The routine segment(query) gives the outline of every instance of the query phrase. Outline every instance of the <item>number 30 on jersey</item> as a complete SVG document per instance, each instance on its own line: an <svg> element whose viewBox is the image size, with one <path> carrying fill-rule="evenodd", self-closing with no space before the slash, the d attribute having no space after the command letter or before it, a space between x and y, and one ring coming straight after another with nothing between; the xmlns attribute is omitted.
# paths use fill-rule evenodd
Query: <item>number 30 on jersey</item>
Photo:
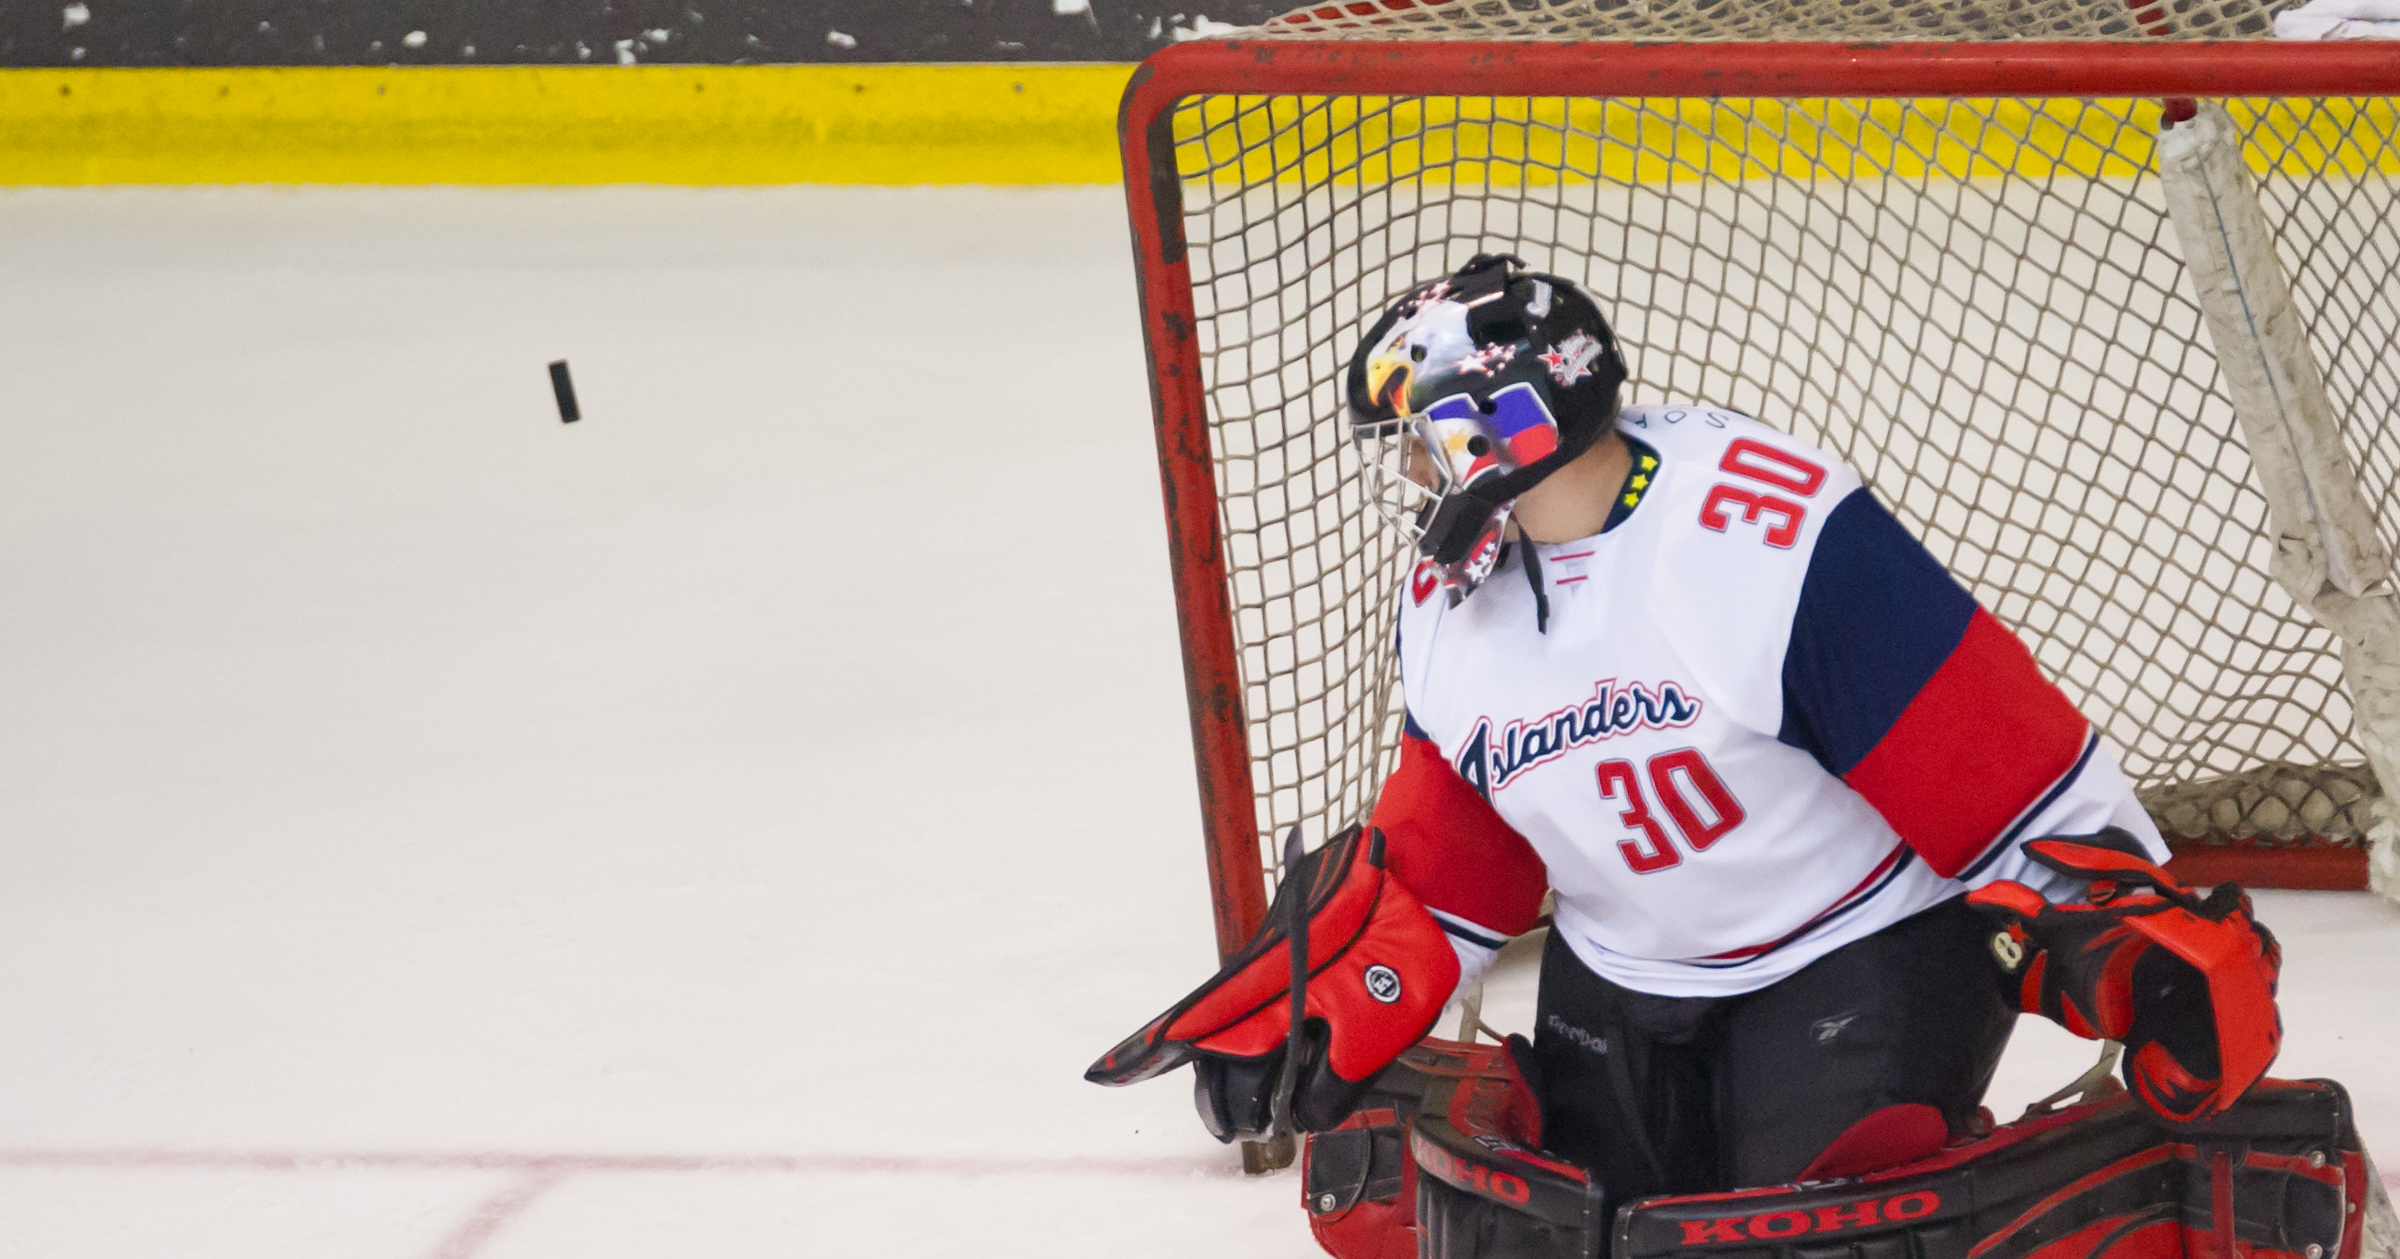
<svg viewBox="0 0 2400 1259"><path fill-rule="evenodd" d="M1712 486L1700 509L1699 524L1718 533L1727 531L1735 518L1734 507L1743 523L1761 525L1763 540L1770 546L1787 550L1796 543L1808 509L1785 494L1807 500L1819 492L1827 478L1827 471L1817 464L1752 438L1740 438L1730 443L1720 461L1720 471L1781 491L1773 494L1730 482Z"/></svg>
<svg viewBox="0 0 2400 1259"><path fill-rule="evenodd" d="M1617 846L1628 866L1637 874L1649 874L1679 865L1683 858L1656 818L1650 801L1654 798L1692 852L1703 852L1745 820L1746 812L1697 749L1686 747L1650 756L1641 775L1630 760L1610 759L1597 765L1597 782L1602 799L1627 802L1618 818L1636 837L1621 840ZM1650 790L1647 797L1642 789L1644 778Z"/></svg>

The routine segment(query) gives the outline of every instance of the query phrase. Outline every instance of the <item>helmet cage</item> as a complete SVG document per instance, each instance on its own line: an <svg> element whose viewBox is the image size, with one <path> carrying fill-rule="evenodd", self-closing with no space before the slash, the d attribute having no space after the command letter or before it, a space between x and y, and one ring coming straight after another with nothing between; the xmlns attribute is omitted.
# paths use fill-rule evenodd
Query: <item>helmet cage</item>
<svg viewBox="0 0 2400 1259"><path fill-rule="evenodd" d="M1419 552L1436 561L1445 585L1463 599L1495 568L1515 497L1555 466L1562 452L1560 429L1542 392L1529 382L1516 382L1479 400L1466 391L1445 396L1423 411L1383 421L1357 424L1353 431L1371 500L1379 513Z"/></svg>

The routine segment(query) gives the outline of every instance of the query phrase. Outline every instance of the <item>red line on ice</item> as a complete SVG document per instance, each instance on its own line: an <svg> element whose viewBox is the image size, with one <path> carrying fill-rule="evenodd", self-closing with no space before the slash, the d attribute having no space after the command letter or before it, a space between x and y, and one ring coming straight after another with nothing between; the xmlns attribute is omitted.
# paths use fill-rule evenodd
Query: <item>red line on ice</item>
<svg viewBox="0 0 2400 1259"><path fill-rule="evenodd" d="M296 1151L147 1148L87 1149L0 1149L0 1168L324 1172L371 1170L463 1170L519 1173L479 1204L427 1253L427 1259L474 1259L494 1237L563 1180L580 1173L754 1173L926 1175L968 1177L1003 1175L1239 1175L1238 1171L1215 1160L1189 1158L1113 1160L1086 1157L809 1155L628 1155L474 1151Z"/></svg>
<svg viewBox="0 0 2400 1259"><path fill-rule="evenodd" d="M566 1176L566 1172L551 1170L534 1170L516 1179L481 1204L431 1251L429 1259L471 1259L502 1229Z"/></svg>
<svg viewBox="0 0 2400 1259"><path fill-rule="evenodd" d="M440 1239L425 1259L475 1259L494 1237L570 1176L593 1173L738 1173L930 1175L964 1177L1003 1175L1239 1175L1235 1169L1204 1158L1111 1160L1087 1157L808 1155L630 1155L473 1151L297 1151L148 1148L92 1149L0 1149L0 1168L307 1172L464 1170L517 1172Z"/></svg>
<svg viewBox="0 0 2400 1259"><path fill-rule="evenodd" d="M976 1176L1042 1174L1145 1176L1152 1175L1239 1175L1230 1164L1204 1158L1105 1159L1088 1157L845 1155L836 1154L630 1155L473 1151L258 1151L152 1148L88 1149L0 1149L0 1168L168 1170L241 1170L333 1172L351 1170L475 1170L547 1173L550 1179L570 1173L674 1173L719 1172ZM2400 1170L2379 1173L2387 1186L2400 1190Z"/></svg>
<svg viewBox="0 0 2400 1259"><path fill-rule="evenodd" d="M832 1154L625 1155L479 1151L253 1151L158 1148L86 1149L0 1149L0 1168L249 1170L319 1172L354 1170L486 1170L552 1173L672 1173L723 1172L964 1176L1025 1175L1238 1175L1234 1168L1206 1158L1109 1159L1088 1157Z"/></svg>

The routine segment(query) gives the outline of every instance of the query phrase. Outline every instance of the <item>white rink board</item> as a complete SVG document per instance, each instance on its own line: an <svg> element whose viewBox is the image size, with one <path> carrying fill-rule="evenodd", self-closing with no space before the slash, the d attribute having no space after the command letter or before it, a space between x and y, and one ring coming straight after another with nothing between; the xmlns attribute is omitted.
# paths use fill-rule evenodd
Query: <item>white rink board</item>
<svg viewBox="0 0 2400 1259"><path fill-rule="evenodd" d="M0 944L0 1255L49 1259L715 1255L1311 1256L1291 1177L1246 1182L1192 1118L1182 1080L1107 1092L1078 1079L1085 1063L1210 970L1209 920L1121 199L1098 191L99 191L0 198ZM2400 912L2362 895L2274 894L2261 907L2287 944L2285 1072L2349 1082L2370 1135L2400 1132L2400 1091L2384 1066L2400 1017L2388 980ZM2005 1114L2082 1066L2083 1045L2029 1026L1994 1099ZM558 425L542 364L570 357L587 419ZM1527 1024L1521 977L1503 978L1487 1014Z"/></svg>

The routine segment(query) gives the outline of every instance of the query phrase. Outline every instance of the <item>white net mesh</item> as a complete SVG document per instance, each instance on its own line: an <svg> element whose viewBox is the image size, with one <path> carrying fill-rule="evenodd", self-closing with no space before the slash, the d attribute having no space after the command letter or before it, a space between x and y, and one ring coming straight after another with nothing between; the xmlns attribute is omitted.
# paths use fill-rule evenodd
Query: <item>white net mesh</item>
<svg viewBox="0 0 2400 1259"><path fill-rule="evenodd" d="M1345 38L1538 41L1886 41L1981 40L2099 41L2158 38L2224 40L2266 37L2273 12L2288 6L2248 0L1742 0L1337 0L1294 10L1261 27L1241 32L1239 38Z"/></svg>
<svg viewBox="0 0 2400 1259"><path fill-rule="evenodd" d="M1393 757L1399 720L1390 613L1409 559L1367 506L1341 418L1339 376L1358 335L1397 294L1482 252L1507 252L1588 286L1621 335L1632 372L1628 401L1731 405L1840 453L2036 656L2120 751L2137 787L2169 833L2226 843L2358 842L2376 788L2355 742L2333 642L2267 576L2266 514L2178 255L2151 160L2156 102L1216 97L1186 101L1175 132L1262 837L1301 822L1313 840L1364 814ZM2369 496L2389 528L2400 487L2400 371L2387 350L2400 335L2399 131L2389 99L2229 102Z"/></svg>

